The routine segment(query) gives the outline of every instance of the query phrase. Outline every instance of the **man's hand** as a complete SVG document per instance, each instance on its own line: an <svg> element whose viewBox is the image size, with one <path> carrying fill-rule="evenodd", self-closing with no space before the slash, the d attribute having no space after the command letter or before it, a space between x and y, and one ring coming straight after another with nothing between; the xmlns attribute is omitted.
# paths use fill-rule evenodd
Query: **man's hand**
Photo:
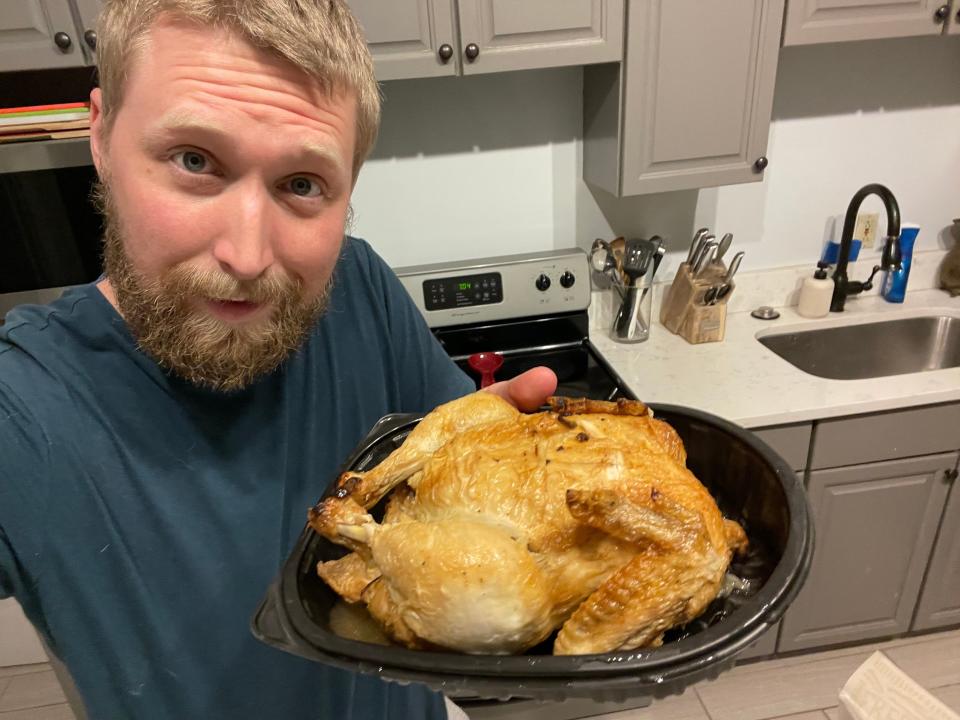
<svg viewBox="0 0 960 720"><path fill-rule="evenodd" d="M557 378L554 372L547 367L540 366L531 369L509 380L498 382L488 386L484 391L491 392L503 398L523 412L532 412L540 408L545 402L547 398L555 393L557 386Z"/></svg>

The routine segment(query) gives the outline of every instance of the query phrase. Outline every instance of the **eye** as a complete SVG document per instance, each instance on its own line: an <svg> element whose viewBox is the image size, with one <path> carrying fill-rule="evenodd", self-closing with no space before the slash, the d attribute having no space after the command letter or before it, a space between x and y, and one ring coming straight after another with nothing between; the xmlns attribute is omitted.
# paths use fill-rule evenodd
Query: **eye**
<svg viewBox="0 0 960 720"><path fill-rule="evenodd" d="M323 190L319 183L307 176L295 176L284 183L287 189L295 195L302 197L315 197L321 195Z"/></svg>
<svg viewBox="0 0 960 720"><path fill-rule="evenodd" d="M190 150L186 150L175 153L171 158L182 168L191 173L198 174L202 174L211 170L211 162L204 154L197 151Z"/></svg>

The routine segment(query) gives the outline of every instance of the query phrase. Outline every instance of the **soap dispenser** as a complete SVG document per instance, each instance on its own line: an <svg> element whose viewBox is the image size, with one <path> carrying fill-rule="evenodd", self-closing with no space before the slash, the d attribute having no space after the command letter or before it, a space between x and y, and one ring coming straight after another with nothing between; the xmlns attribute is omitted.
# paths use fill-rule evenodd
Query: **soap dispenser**
<svg viewBox="0 0 960 720"><path fill-rule="evenodd" d="M827 277L827 263L822 261L817 264L817 269L812 277L805 278L801 288L797 311L800 316L811 318L825 317L829 312L830 305L834 289L834 282Z"/></svg>

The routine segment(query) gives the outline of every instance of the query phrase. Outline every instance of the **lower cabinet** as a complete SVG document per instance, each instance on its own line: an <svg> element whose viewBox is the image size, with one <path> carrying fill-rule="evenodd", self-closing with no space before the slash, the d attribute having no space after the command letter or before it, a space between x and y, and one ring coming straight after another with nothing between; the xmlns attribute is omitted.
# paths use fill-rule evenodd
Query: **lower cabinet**
<svg viewBox="0 0 960 720"><path fill-rule="evenodd" d="M809 451L812 429L810 422L759 428L755 428L752 432L772 449L793 468L799 477L803 477ZM772 627L738 656L739 660L757 659L774 655L779 631L779 623Z"/></svg>
<svg viewBox="0 0 960 720"><path fill-rule="evenodd" d="M940 526L934 552L928 567L912 630L923 630L960 624L960 490L954 480ZM956 467L952 476L956 479Z"/></svg>
<svg viewBox="0 0 960 720"><path fill-rule="evenodd" d="M812 471L809 476L808 491L816 525L816 548L809 578L782 621L777 652L787 652L896 635L909 631L950 488L951 470L957 465L957 452ZM952 557L938 560L954 578L932 592L929 614L935 616L950 604L957 613L956 588L960 587L957 542Z"/></svg>

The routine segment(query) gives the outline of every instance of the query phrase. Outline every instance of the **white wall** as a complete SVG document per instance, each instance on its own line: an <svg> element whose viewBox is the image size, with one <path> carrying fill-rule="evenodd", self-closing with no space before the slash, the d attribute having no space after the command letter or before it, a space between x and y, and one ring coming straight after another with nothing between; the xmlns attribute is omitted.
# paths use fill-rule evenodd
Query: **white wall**
<svg viewBox="0 0 960 720"><path fill-rule="evenodd" d="M870 182L886 183L898 197L904 219L922 224L918 248L930 249L948 244L946 229L960 211L960 37L903 39L789 48L781 51L765 178L764 182L619 199L589 187L580 178L581 70L574 68L386 83L381 140L361 175L354 197L355 233L370 240L393 266L590 244L595 237L657 233L666 236L677 253L664 267L667 272L685 250L692 231L702 225L735 234L738 248L747 250L744 269L815 263L824 239L858 187ZM869 198L863 209L882 211L880 202Z"/></svg>

